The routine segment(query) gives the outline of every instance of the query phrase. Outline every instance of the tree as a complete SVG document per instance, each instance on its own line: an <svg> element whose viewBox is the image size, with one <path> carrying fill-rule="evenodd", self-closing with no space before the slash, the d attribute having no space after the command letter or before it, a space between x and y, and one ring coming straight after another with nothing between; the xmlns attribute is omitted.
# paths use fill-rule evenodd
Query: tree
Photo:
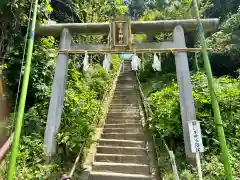
<svg viewBox="0 0 240 180"><path fill-rule="evenodd" d="M52 13L51 14L51 18L55 20L60 23L63 22L67 23L70 22L81 22L81 21L77 13L76 12L75 7L72 0L52 0L51 3L50 3L53 9Z"/></svg>
<svg viewBox="0 0 240 180"><path fill-rule="evenodd" d="M207 17L212 17L225 19L226 17L229 13L236 13L240 4L239 1L240 0L211 0L213 6L207 9L206 13Z"/></svg>
<svg viewBox="0 0 240 180"><path fill-rule="evenodd" d="M134 18L134 19L138 18L143 15L144 12L146 8L146 5L144 0L130 0L129 5L129 10L130 16Z"/></svg>

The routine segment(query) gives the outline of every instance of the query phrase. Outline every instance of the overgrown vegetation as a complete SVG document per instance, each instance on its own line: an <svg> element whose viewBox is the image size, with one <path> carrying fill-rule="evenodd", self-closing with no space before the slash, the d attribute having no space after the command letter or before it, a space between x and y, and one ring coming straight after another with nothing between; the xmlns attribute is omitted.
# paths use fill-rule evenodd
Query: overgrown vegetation
<svg viewBox="0 0 240 180"><path fill-rule="evenodd" d="M201 121L201 125L205 150L203 158L203 169L204 179L224 179L224 172L219 155L220 154L219 147L219 143L214 122L213 115L206 76L202 73L198 73L192 76L193 93L196 110L196 115L198 120ZM180 163L182 160L184 147L183 142L183 134L181 122L180 107L179 100L178 87L177 83L172 83L171 85L157 92L151 94L148 101L152 104L154 111L154 115L151 122L155 128L155 132L158 137L162 136L168 140L171 149L172 149L176 152L176 156L180 167L184 166L184 163ZM217 88L216 94L218 98L225 130L225 134L227 138L227 143L232 154L231 158L234 169L234 175L236 178L240 176L239 171L239 159L240 155L237 150L239 147L239 126L238 128L240 112L239 105L240 107L240 83L238 80L227 77L222 77L214 80ZM189 174L188 179L198 178ZM191 170L185 166L184 168ZM182 173L185 174L186 170Z"/></svg>

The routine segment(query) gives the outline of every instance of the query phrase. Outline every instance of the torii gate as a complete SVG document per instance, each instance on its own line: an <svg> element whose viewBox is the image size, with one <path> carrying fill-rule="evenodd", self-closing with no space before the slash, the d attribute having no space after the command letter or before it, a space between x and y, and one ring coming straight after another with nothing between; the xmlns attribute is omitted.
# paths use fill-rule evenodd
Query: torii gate
<svg viewBox="0 0 240 180"><path fill-rule="evenodd" d="M147 52L174 52L177 76L177 80L179 89L182 123L184 136L185 150L186 156L189 160L195 158L195 154L191 153L190 146L190 139L188 129L188 122L196 119L194 103L192 92L192 88L188 63L187 52L192 51L200 51L200 49L194 48L186 48L184 32L196 31L197 27L197 22L195 19L183 20L145 21L140 21L132 22L125 18L120 17L109 23L108 22L98 23L76 23L54 24L47 24L39 25L36 31L36 35L47 36L60 36L60 49L55 72L51 97L48 113L47 125L46 126L44 142L46 156L49 157L53 156L56 152L56 135L58 132L60 124L65 92L66 80L68 68L68 62L69 54L74 53L83 53L86 51L90 53L101 53L99 52L112 53ZM173 41L161 42L157 43L153 42L137 44L132 44L131 35L140 33L151 34L157 34L162 32L173 32ZM72 42L72 34L92 34L96 35L103 34L109 34L109 44L76 44ZM217 31L219 21L218 19L201 19L205 32Z"/></svg>

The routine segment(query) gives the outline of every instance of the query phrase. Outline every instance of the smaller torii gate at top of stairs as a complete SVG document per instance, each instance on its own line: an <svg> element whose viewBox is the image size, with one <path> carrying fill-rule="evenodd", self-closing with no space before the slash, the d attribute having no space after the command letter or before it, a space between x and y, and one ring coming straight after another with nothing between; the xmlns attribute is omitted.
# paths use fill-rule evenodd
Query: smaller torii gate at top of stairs
<svg viewBox="0 0 240 180"><path fill-rule="evenodd" d="M40 36L60 36L60 48L57 62L52 91L45 134L44 143L46 156L50 157L54 155L56 150L56 135L59 129L64 99L66 80L68 68L68 58L70 53L83 53L86 51L89 53L112 53L114 54L136 52L167 52L174 51L177 76L180 98L181 113L184 136L185 149L186 157L193 160L195 156L190 150L190 141L187 123L192 120L196 119L194 103L192 93L192 88L190 79L190 75L187 56L187 51L199 51L199 49L190 49L186 48L184 32L197 32L197 22L195 19L183 20L151 21L141 21L131 22L125 18L120 17L110 23L106 22L98 23L76 23L54 24L47 24L39 25L35 33ZM155 43L151 42L147 43L133 44L131 38L133 34L145 33L146 34L157 34L165 32L173 32L173 41L161 42ZM102 34L109 34L109 44L75 44L72 39L72 34L93 34L97 35ZM202 19L201 21L205 32L216 31L218 27L219 21L218 19Z"/></svg>

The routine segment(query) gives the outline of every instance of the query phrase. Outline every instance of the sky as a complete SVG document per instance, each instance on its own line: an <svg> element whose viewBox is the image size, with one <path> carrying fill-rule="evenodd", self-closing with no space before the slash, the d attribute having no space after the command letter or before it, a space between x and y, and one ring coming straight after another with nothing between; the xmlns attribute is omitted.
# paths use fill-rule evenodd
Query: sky
<svg viewBox="0 0 240 180"><path fill-rule="evenodd" d="M131 58L133 54L120 54L120 58L123 59L130 59Z"/></svg>

